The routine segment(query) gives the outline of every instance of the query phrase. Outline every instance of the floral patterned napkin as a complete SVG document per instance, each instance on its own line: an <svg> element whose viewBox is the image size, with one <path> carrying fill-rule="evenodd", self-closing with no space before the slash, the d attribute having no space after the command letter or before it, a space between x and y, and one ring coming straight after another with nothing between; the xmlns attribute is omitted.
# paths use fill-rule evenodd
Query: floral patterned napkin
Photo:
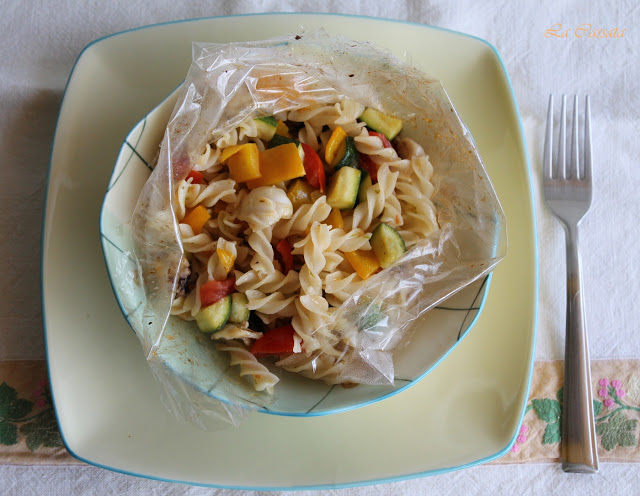
<svg viewBox="0 0 640 496"><path fill-rule="evenodd" d="M0 361L0 463L24 465L66 465L84 463L69 455L65 449L57 425L47 378L46 361ZM640 462L638 419L640 415L640 359L622 360L602 360L592 361L593 400L600 459L604 461ZM554 462L560 460L563 361L545 361L535 363L529 399L518 435L512 448L506 455L492 463L497 464L534 462Z"/></svg>
<svg viewBox="0 0 640 496"><path fill-rule="evenodd" d="M638 420L640 416L640 360L634 359L625 360L597 360L591 362L591 368L593 387L593 404L599 448L599 458L603 461L614 461L629 462L640 461L640 451L638 447ZM492 463L514 463L556 461L560 460L563 369L563 361L535 362L529 400L519 433L509 453Z"/></svg>

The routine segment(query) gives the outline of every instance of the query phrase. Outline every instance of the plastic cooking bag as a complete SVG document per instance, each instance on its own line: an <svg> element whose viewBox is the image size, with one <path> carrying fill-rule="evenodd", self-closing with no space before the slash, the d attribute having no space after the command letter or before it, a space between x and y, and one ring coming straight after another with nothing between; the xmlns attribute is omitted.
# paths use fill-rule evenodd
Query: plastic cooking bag
<svg viewBox="0 0 640 496"><path fill-rule="evenodd" d="M166 129L155 168L141 194L132 219L132 235L139 275L144 285L144 300L130 321L143 345L149 364L163 387L168 406L180 417L197 420L224 418L236 423L252 408L268 406L278 392L278 376L286 370L334 384L393 384L393 350L417 318L436 304L491 271L507 252L505 219L470 134L455 111L440 83L371 44L333 37L321 32L255 42L220 44L193 44L193 61Z"/></svg>

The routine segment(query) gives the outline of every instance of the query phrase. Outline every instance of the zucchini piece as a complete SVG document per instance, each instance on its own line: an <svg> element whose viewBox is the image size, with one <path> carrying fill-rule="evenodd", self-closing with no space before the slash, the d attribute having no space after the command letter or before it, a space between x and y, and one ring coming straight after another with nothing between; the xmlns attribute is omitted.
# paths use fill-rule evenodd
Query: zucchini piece
<svg viewBox="0 0 640 496"><path fill-rule="evenodd" d="M368 297L363 297L347 315L345 321L342 322L343 326L347 326L346 322L348 322L352 327L354 323L359 331L366 331L371 330L377 327L386 327L388 323L388 318L379 304L372 302Z"/></svg>
<svg viewBox="0 0 640 496"><path fill-rule="evenodd" d="M358 159L359 154L355 146L354 138L347 136L344 143L344 153L342 157L334 167L335 171L339 169L346 166L353 167L357 167Z"/></svg>
<svg viewBox="0 0 640 496"><path fill-rule="evenodd" d="M231 308L229 317L229 321L235 323L241 323L249 320L250 312L248 308L248 299L245 293L236 292L230 295L231 297Z"/></svg>
<svg viewBox="0 0 640 496"><path fill-rule="evenodd" d="M266 142L270 141L274 136L276 132L277 124L277 119L272 116L267 116L263 117L255 118L254 121L256 125L257 133L257 138L258 138Z"/></svg>
<svg viewBox="0 0 640 496"><path fill-rule="evenodd" d="M360 115L360 120L364 122L370 128L375 131L383 134L391 141L396 137L403 127L403 121L393 116L387 115L372 108L366 108L364 112Z"/></svg>
<svg viewBox="0 0 640 496"><path fill-rule="evenodd" d="M373 185L371 177L368 172L362 170L362 177L359 188L358 195L358 204L366 201L367 194L367 190Z"/></svg>
<svg viewBox="0 0 640 496"><path fill-rule="evenodd" d="M288 137L283 136L279 134L275 134L272 138L268 143L268 148L274 148L274 147L290 143L295 143L298 147L299 143L298 141Z"/></svg>
<svg viewBox="0 0 640 496"><path fill-rule="evenodd" d="M374 303L369 305L365 312L361 317L358 323L359 330L364 331L385 324L386 316L381 309L380 305Z"/></svg>
<svg viewBox="0 0 640 496"><path fill-rule="evenodd" d="M354 207L357 199L361 177L361 170L351 167L343 167L332 175L327 190L327 203L333 208L340 210L346 210Z"/></svg>
<svg viewBox="0 0 640 496"><path fill-rule="evenodd" d="M396 230L385 223L381 223L373 231L370 241L371 246L379 261L382 268L387 268L394 262L403 256L406 251L406 246L404 240Z"/></svg>
<svg viewBox="0 0 640 496"><path fill-rule="evenodd" d="M195 319L199 329L204 333L212 333L221 329L228 321L230 316L232 303L231 296L225 296L224 298L211 305L200 309L200 311L196 314Z"/></svg>

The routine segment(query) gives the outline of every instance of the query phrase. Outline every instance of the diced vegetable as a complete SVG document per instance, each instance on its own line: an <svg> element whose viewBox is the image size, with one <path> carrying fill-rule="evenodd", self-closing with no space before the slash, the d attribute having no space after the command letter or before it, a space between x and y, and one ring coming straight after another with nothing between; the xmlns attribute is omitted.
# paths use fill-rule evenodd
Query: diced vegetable
<svg viewBox="0 0 640 496"><path fill-rule="evenodd" d="M385 319L386 315L382 311L378 304L370 304L358 325L361 330L366 330L374 327Z"/></svg>
<svg viewBox="0 0 640 496"><path fill-rule="evenodd" d="M232 300L230 296L226 296L213 304L203 308L196 314L195 319L199 329L205 333L212 333L221 329L228 321L230 316L232 304Z"/></svg>
<svg viewBox="0 0 640 496"><path fill-rule="evenodd" d="M188 211L187 212L182 221L182 223L188 224L196 235L201 234L203 229L204 224L211 218L211 216L206 208L202 205L199 205L194 208Z"/></svg>
<svg viewBox="0 0 640 496"><path fill-rule="evenodd" d="M358 303L349 309L345 316L347 321L351 324L354 323L360 331L369 329L379 324L384 325L386 317L379 304L373 302L369 297L364 296L358 299Z"/></svg>
<svg viewBox="0 0 640 496"><path fill-rule="evenodd" d="M366 108L364 112L361 114L360 119L370 128L385 135L388 140L393 140L401 130L403 126L402 120L393 116L387 115L372 108Z"/></svg>
<svg viewBox="0 0 640 496"><path fill-rule="evenodd" d="M344 222L340 210L332 209L330 215L325 219L324 223L330 226L335 229L344 229Z"/></svg>
<svg viewBox="0 0 640 496"><path fill-rule="evenodd" d="M204 177L202 173L198 171L194 170L190 171L186 178L186 180L192 179L191 183L194 184L202 184Z"/></svg>
<svg viewBox="0 0 640 496"><path fill-rule="evenodd" d="M356 272L362 279L367 279L381 268L380 262L372 250L358 250L351 252L344 252L345 256Z"/></svg>
<svg viewBox="0 0 640 496"><path fill-rule="evenodd" d="M335 171L343 167L357 167L359 154L355 146L354 138L347 136L345 141L344 154L342 157L334 167Z"/></svg>
<svg viewBox="0 0 640 496"><path fill-rule="evenodd" d="M283 136L287 138L292 138L291 133L290 135L289 129L285 123L281 121L277 121L277 125L275 133L281 136Z"/></svg>
<svg viewBox="0 0 640 496"><path fill-rule="evenodd" d="M223 149L220 156L220 162L223 163L231 156L239 151L245 145L232 145L234 146L230 146Z"/></svg>
<svg viewBox="0 0 640 496"><path fill-rule="evenodd" d="M226 159L231 178L238 182L245 182L257 179L261 177L259 162L259 152L256 143L248 143L241 145L236 145L240 147Z"/></svg>
<svg viewBox="0 0 640 496"><path fill-rule="evenodd" d="M327 203L333 208L341 210L349 209L354 207L357 199L361 176L361 170L350 167L344 167L340 169L331 177L327 192Z"/></svg>
<svg viewBox="0 0 640 496"><path fill-rule="evenodd" d="M362 175L362 179L359 186L358 199L358 203L366 202L367 197L367 193L368 189L372 186L372 181L371 177L369 173L363 170Z"/></svg>
<svg viewBox="0 0 640 496"><path fill-rule="evenodd" d="M289 188L287 195L292 203L294 210L298 208L301 204L312 203L311 194L317 190L304 179L300 178L293 181Z"/></svg>
<svg viewBox="0 0 640 496"><path fill-rule="evenodd" d="M254 119L256 125L257 133L257 137L267 142L271 140L276 132L277 126L277 119L272 116L267 116Z"/></svg>
<svg viewBox="0 0 640 496"><path fill-rule="evenodd" d="M382 268L387 268L394 262L403 256L406 251L406 246L404 240L396 230L385 223L380 223L374 230L371 237L370 242L372 248L379 261Z"/></svg>
<svg viewBox="0 0 640 496"><path fill-rule="evenodd" d="M282 266L282 272L286 275L289 271L293 269L293 265L294 261L292 253L292 248L290 244L287 239L281 239L276 246L276 252L279 256L280 261Z"/></svg>
<svg viewBox="0 0 640 496"><path fill-rule="evenodd" d="M307 180L310 185L324 193L326 188L326 180L324 167L320 158L316 152L308 145L304 143L300 143L304 152L304 156L303 163Z"/></svg>
<svg viewBox="0 0 640 496"><path fill-rule="evenodd" d="M371 159L369 155L363 154L359 154L358 161L358 166L362 169L367 172L371 179L373 183L377 182L378 165Z"/></svg>
<svg viewBox="0 0 640 496"><path fill-rule="evenodd" d="M221 264L227 274L232 270L234 266L235 258L232 253L228 251L223 249L217 248L217 254Z"/></svg>
<svg viewBox="0 0 640 496"><path fill-rule="evenodd" d="M227 296L231 294L235 291L235 278L229 277L226 279L221 281L215 280L208 281L200 287L200 298L202 307L206 307L215 303Z"/></svg>
<svg viewBox="0 0 640 496"><path fill-rule="evenodd" d="M296 144L290 143L268 149L259 153L259 164L261 177L247 182L248 187L252 189L263 186L269 186L277 184L283 181L305 176L304 168Z"/></svg>
<svg viewBox="0 0 640 496"><path fill-rule="evenodd" d="M272 138L268 143L268 148L273 148L281 145L291 143L295 143L297 146L299 143L298 141L288 137L283 136L279 134L275 134Z"/></svg>
<svg viewBox="0 0 640 496"><path fill-rule="evenodd" d="M382 142L384 148L392 148L392 144L390 142L384 134L373 131L369 131L369 135L372 136L378 137Z"/></svg>
<svg viewBox="0 0 640 496"><path fill-rule="evenodd" d="M325 160L330 167L334 168L344 156L346 151L346 141L347 135L342 127L338 126L333 131L325 148Z"/></svg>
<svg viewBox="0 0 640 496"><path fill-rule="evenodd" d="M229 319L230 322L237 323L241 323L249 320L250 312L248 308L248 299L245 293L236 292L236 293L231 294L231 309Z"/></svg>
<svg viewBox="0 0 640 496"><path fill-rule="evenodd" d="M257 357L261 356L280 355L292 353L294 348L294 337L295 331L292 325L282 326L265 332L262 337L254 342L250 350L253 355Z"/></svg>

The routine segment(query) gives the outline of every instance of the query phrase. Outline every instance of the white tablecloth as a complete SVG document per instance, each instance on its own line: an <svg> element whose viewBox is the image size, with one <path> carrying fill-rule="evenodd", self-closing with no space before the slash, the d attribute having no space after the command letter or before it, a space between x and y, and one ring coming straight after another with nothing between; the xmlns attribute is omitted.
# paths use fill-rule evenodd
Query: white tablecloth
<svg viewBox="0 0 640 496"><path fill-rule="evenodd" d="M564 258L564 233L542 204L538 176L548 93L591 94L595 159L593 206L581 226L585 293L592 358L640 357L640 337L638 330L640 235L636 224L640 214L637 191L640 180L638 167L640 120L640 10L633 0L588 3L578 0L563 2L473 2L390 0L383 2L288 1L284 0L217 2L199 0L191 2L124 0L110 2L34 1L1 0L0 61L0 125L2 140L0 151L0 210L2 282L0 305L0 359L44 357L39 295L40 232L46 172L56 117L69 73L82 48L96 38L132 27L179 19L254 12L334 12L369 15L435 25L475 35L492 43L499 51L509 72L522 116L535 178L540 256L540 302L537 359L562 359L565 300L563 271L556 261ZM371 495L376 494L564 494L637 493L640 482L640 466L632 464L603 464L597 476L567 475L555 464L481 466L454 473L397 483L331 491L323 494ZM20 467L3 465L0 459L0 477L3 494L190 494L246 495L251 492L208 489L144 480L91 467ZM617 30L623 37L590 38L575 28L589 24L596 29ZM544 36L546 31L557 24L555 34L567 33L567 37Z"/></svg>

